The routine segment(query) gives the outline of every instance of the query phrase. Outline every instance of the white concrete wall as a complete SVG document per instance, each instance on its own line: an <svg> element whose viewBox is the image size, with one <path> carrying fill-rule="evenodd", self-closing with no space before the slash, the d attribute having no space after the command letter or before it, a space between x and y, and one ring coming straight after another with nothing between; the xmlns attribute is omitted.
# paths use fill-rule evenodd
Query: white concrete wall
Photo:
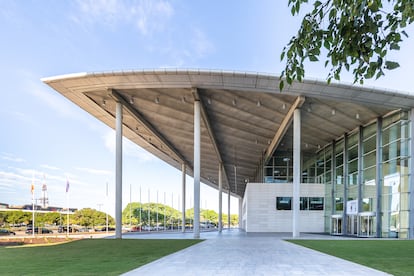
<svg viewBox="0 0 414 276"><path fill-rule="evenodd" d="M243 217L243 224L245 232L292 232L292 210L276 210L276 197L292 197L293 188L291 183L248 183L246 189L243 201L244 208ZM324 211L316 211L304 210L299 212L299 232L324 232ZM324 184L300 184L300 197L324 197Z"/></svg>

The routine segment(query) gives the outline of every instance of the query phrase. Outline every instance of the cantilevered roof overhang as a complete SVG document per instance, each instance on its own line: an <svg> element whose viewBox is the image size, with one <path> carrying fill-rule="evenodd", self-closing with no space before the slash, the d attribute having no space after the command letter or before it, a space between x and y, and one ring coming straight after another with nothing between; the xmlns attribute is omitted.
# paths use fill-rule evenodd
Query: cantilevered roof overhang
<svg viewBox="0 0 414 276"><path fill-rule="evenodd" d="M399 109L408 110L414 107L414 94L349 85L337 84L327 85L325 81L306 80L286 88L283 92L279 91L279 76L238 72L195 70L146 70L142 71L130 71L74 74L45 78L42 81L110 127L115 129L115 106L117 101L123 103L123 114L124 136L179 170L184 163L187 167L187 173L192 176L193 160L193 135L194 115L193 104L196 99L201 101L201 180L212 187L218 188L218 164L223 163L224 171L223 185L231 190L232 194L242 197L244 194L246 182L255 180L260 163L267 160L275 151L282 152L291 152L291 125L294 108L302 108L302 134L301 141L303 154L314 154L317 150L345 133L374 120L378 117Z"/></svg>

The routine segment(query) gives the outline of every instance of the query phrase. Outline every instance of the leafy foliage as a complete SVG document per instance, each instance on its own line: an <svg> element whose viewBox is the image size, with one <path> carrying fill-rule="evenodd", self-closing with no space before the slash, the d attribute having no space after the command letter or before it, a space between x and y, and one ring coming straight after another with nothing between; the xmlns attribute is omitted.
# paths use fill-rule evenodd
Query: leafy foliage
<svg viewBox="0 0 414 276"><path fill-rule="evenodd" d="M378 78L384 75L384 70L392 70L400 66L397 62L385 59L390 50L399 50L403 37L409 37L403 29L414 21L414 1L410 0L360 0L356 1L340 0L326 0L313 2L313 10L305 15L297 35L292 37L288 44L282 51L281 60L286 59L286 68L281 72L280 90L284 89L284 79L290 85L295 80L302 81L305 75L304 62L308 60L312 62L318 61L322 50L327 52L326 56L325 67L330 67L330 71L326 81L331 82L332 78L339 80L342 69L351 70L354 77L354 82L363 83L364 79ZM288 0L292 15L297 15L303 3L307 4L308 0Z"/></svg>
<svg viewBox="0 0 414 276"><path fill-rule="evenodd" d="M99 225L105 225L106 223L106 213L89 208L86 208L76 211L70 219L74 224L76 224L87 227L91 227L94 228L94 226ZM109 215L108 220L109 225L114 223L114 219L110 216Z"/></svg>
<svg viewBox="0 0 414 276"><path fill-rule="evenodd" d="M154 203L146 203L132 202L127 205L124 209L122 213L123 219L123 223L129 223L131 217L131 224L136 225L144 225L148 224L148 218L150 218L150 224L155 226L157 215L158 213L158 222L162 224L164 221L164 217L168 225L174 224L178 221L182 219L181 212L167 205ZM218 225L218 213L213 210L201 209L200 212L200 222L208 221ZM194 218L194 208L186 209L186 223L191 225ZM231 215L230 219L232 225L238 225L238 215ZM225 214L223 214L223 223L227 225L227 221L228 216ZM131 209L131 215L129 214Z"/></svg>

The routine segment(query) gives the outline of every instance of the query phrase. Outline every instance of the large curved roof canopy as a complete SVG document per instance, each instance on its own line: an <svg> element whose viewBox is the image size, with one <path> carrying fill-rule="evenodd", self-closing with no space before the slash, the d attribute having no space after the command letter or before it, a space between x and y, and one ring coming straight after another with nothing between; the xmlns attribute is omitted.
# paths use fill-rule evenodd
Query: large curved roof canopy
<svg viewBox="0 0 414 276"><path fill-rule="evenodd" d="M276 151L281 153L292 151L292 132L291 125L294 108L302 107L302 150L304 154L313 154L319 149L342 135L383 115L398 109L411 109L414 105L414 98L412 94L340 84L327 84L322 81L306 80L288 87L281 93L279 89L279 80L277 76L252 73L217 71L187 70L146 70L142 71L132 71L74 74L45 78L42 81L110 127L115 129L115 104L118 100L123 103L123 114L124 136L151 153L178 169L184 163L187 167L187 173L192 175L193 159L193 100L201 100L201 178L205 184L218 188L218 170L220 162L224 165L224 187L229 188L234 195L243 196L247 180L254 181L261 163L266 160Z"/></svg>

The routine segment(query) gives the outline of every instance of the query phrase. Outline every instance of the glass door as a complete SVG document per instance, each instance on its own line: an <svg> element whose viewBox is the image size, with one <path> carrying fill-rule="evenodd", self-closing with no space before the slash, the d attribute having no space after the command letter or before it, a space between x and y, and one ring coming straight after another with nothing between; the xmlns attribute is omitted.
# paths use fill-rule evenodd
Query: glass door
<svg viewBox="0 0 414 276"><path fill-rule="evenodd" d="M342 235L342 215L332 215L331 218L331 235Z"/></svg>
<svg viewBox="0 0 414 276"><path fill-rule="evenodd" d="M358 214L358 236L361 237L375 237L375 233L376 231L375 226L376 216L375 212L362 212Z"/></svg>
<svg viewBox="0 0 414 276"><path fill-rule="evenodd" d="M347 234L350 235L355 235L355 237L358 233L357 228L358 223L357 222L357 215L347 215Z"/></svg>

